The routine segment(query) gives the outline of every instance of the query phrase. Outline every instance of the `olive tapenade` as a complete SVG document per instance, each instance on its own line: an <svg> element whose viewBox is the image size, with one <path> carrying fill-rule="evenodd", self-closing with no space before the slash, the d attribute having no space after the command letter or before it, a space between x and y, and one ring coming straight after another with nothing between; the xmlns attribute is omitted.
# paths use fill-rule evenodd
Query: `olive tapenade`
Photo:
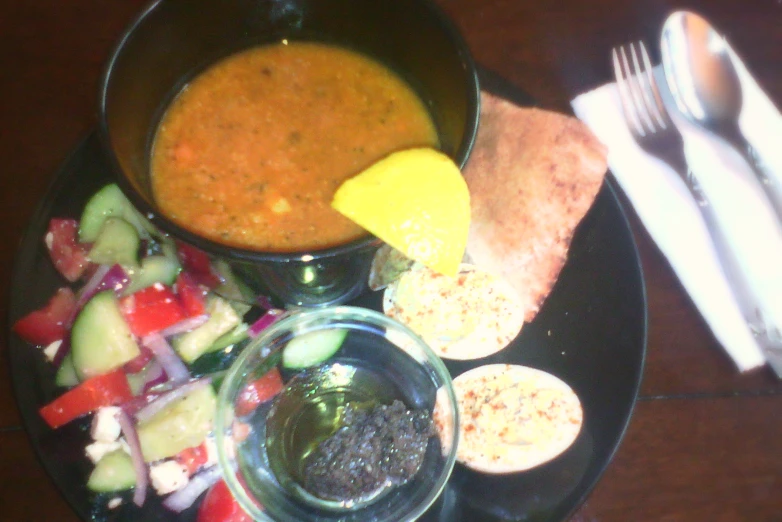
<svg viewBox="0 0 782 522"><path fill-rule="evenodd" d="M325 500L349 501L365 499L374 496L386 488L406 483L417 473L423 461L429 438L436 434L430 411L421 410L408 410L403 402L396 400L390 405L376 405L365 410L348 404L340 428L330 437L321 443L306 460L304 467L304 487L311 493Z"/></svg>

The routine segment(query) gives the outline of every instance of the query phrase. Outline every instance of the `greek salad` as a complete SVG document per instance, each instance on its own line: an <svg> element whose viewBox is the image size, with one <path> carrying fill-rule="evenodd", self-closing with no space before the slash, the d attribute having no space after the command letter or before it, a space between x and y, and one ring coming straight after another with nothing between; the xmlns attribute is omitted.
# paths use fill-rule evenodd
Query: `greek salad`
<svg viewBox="0 0 782 522"><path fill-rule="evenodd" d="M222 479L216 456L213 427L216 405L216 391L227 365L249 339L283 315L283 311L272 307L266 299L257 300L235 276L227 264L211 260L204 252L162 234L132 206L115 184L108 184L91 197L79 219L53 218L43 239L55 268L65 280L46 305L20 318L11 328L20 338L42 349L43 356L56 368L56 384L63 393L40 409L41 418L54 430L84 416L91 416L90 442L84 449L84 457L94 465L86 483L112 509L129 500L141 507L150 493L164 496L163 506L178 513L200 500L197 521L232 522L250 520L233 499ZM279 373L275 370L251 383L242 393L236 414L249 414L260 404L273 398L283 387Z"/></svg>

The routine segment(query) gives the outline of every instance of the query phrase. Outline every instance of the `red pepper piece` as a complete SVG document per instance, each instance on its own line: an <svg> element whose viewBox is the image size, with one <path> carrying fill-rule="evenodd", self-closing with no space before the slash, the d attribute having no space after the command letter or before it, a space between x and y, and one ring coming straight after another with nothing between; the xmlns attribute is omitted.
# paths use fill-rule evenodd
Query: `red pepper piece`
<svg viewBox="0 0 782 522"><path fill-rule="evenodd" d="M140 337L159 331L180 322L186 318L185 310L171 288L161 284L155 284L120 299L119 304L120 309L133 334Z"/></svg>
<svg viewBox="0 0 782 522"><path fill-rule="evenodd" d="M251 413L261 404L271 399L275 396L282 390L283 386L281 375L277 369L274 368L265 375L247 384L241 391L237 399L235 410L236 416L243 416Z"/></svg>
<svg viewBox="0 0 782 522"><path fill-rule="evenodd" d="M131 399L132 395L125 373L120 369L91 378L78 385L39 410L39 412L49 426L55 429L81 416L91 412L101 407L121 404Z"/></svg>
<svg viewBox="0 0 782 522"><path fill-rule="evenodd" d="M210 289L218 287L222 282L220 277L213 268L210 258L205 252L189 244L180 241L176 241L178 258L183 267L194 279L196 283L201 284Z"/></svg>
<svg viewBox="0 0 782 522"><path fill-rule="evenodd" d="M252 517L243 510L231 493L225 481L221 479L210 488L199 507L196 522L252 522Z"/></svg>
<svg viewBox="0 0 782 522"><path fill-rule="evenodd" d="M183 450L175 456L175 460L186 468L188 476L191 476L203 466L208 461L208 451L205 442L200 445Z"/></svg>
<svg viewBox="0 0 782 522"><path fill-rule="evenodd" d="M78 224L76 220L54 218L50 220L48 229L44 239L47 249L55 267L68 281L73 282L78 280L92 264L88 258L89 247L85 244L79 243L77 238L78 230Z"/></svg>
<svg viewBox="0 0 782 522"><path fill-rule="evenodd" d="M193 277L189 273L182 271L178 276L174 286L175 291L185 311L187 317L195 317L206 313L206 291L196 283Z"/></svg>
<svg viewBox="0 0 782 522"><path fill-rule="evenodd" d="M13 330L24 340L33 344L45 346L65 338L70 321L76 309L76 298L72 290L68 287L63 287L58 290L45 306L38 310L32 312L18 320L13 326Z"/></svg>

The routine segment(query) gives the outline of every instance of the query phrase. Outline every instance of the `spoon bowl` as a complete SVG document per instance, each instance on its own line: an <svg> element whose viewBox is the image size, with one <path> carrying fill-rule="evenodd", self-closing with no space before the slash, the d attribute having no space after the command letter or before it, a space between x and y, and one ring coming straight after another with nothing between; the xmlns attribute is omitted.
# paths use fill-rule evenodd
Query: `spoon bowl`
<svg viewBox="0 0 782 522"><path fill-rule="evenodd" d="M680 112L694 123L720 134L729 131L739 131L738 122L742 106L742 92L738 75L728 54L726 42L705 19L691 12L680 11L672 14L667 20L663 28L661 42L662 62L669 88Z"/></svg>
<svg viewBox="0 0 782 522"><path fill-rule="evenodd" d="M739 123L743 102L742 86L726 41L703 17L691 12L677 11L670 15L664 25L661 37L661 49L662 63L667 84L679 112L691 122L721 138L734 148L750 166L779 219L782 220L782 192L758 157L742 132Z"/></svg>

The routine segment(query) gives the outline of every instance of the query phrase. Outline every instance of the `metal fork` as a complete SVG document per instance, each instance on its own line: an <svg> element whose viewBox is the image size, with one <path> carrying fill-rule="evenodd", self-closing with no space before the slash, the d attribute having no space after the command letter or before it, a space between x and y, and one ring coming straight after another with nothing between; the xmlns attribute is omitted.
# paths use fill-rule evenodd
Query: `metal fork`
<svg viewBox="0 0 782 522"><path fill-rule="evenodd" d="M638 42L637 46L633 43L612 50L613 67L626 124L638 145L648 153L668 164L684 182L695 201L706 225L723 271L748 325L771 367L778 377L782 378L782 336L777 328L766 324L762 308L733 251L723 228L718 219L714 208L687 164L682 136L672 121L662 100L653 73L651 63L643 42Z"/></svg>

